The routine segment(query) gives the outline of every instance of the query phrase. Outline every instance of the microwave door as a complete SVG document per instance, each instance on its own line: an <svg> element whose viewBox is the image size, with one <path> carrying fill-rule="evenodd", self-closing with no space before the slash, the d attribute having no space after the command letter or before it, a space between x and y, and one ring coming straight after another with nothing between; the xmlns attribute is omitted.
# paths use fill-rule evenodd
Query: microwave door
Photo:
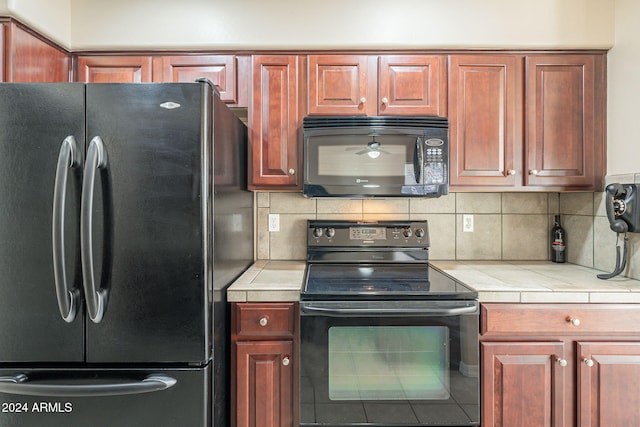
<svg viewBox="0 0 640 427"><path fill-rule="evenodd" d="M339 195L360 196L401 196L410 193L421 193L415 188L421 185L423 154L415 136L392 134L351 134L338 137L323 135L309 137L306 141L305 170L305 194L312 196L335 196Z"/></svg>

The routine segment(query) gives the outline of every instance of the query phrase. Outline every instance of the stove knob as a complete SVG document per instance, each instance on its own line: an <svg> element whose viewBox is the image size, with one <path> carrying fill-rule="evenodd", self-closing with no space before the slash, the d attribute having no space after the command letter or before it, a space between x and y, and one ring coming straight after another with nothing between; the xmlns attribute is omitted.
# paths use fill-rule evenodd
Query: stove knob
<svg viewBox="0 0 640 427"><path fill-rule="evenodd" d="M323 232L322 228L318 227L315 227L313 230L313 236L317 238L321 237L323 234Z"/></svg>
<svg viewBox="0 0 640 427"><path fill-rule="evenodd" d="M335 235L335 229L331 227L328 227L325 232L327 237L330 238L334 237Z"/></svg>
<svg viewBox="0 0 640 427"><path fill-rule="evenodd" d="M407 238L411 237L412 233L412 230L408 227L404 227L402 233L405 238Z"/></svg>
<svg viewBox="0 0 640 427"><path fill-rule="evenodd" d="M424 229L422 228L417 228L415 231L415 235L417 238L421 238L424 237L425 233Z"/></svg>

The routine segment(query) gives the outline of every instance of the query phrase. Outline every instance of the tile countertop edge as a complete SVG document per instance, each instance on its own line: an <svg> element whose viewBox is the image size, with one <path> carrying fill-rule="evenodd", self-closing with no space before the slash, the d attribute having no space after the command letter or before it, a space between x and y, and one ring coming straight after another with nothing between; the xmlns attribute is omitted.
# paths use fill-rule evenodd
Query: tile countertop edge
<svg viewBox="0 0 640 427"><path fill-rule="evenodd" d="M557 264L541 261L436 261L430 263L453 277L478 291L480 302L541 303L640 303L640 281L623 277L606 280L596 279L597 270L572 264ZM304 277L305 261L276 261L258 260L227 289L227 302L286 302L297 301Z"/></svg>

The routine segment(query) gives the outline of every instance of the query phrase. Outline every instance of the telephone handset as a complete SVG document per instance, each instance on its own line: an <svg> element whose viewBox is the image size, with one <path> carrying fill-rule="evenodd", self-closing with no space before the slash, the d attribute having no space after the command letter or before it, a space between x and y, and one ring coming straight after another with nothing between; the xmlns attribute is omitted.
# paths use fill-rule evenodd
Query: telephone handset
<svg viewBox="0 0 640 427"><path fill-rule="evenodd" d="M638 229L640 217L640 213L638 209L637 188L636 184L625 184L613 183L606 186L606 210L611 229L617 233L636 232Z"/></svg>
<svg viewBox="0 0 640 427"><path fill-rule="evenodd" d="M620 234L624 234L623 239L624 245L622 259L620 256L620 247L616 241L616 264L613 273L599 274L596 276L601 279L608 279L616 276L625 270L628 253L628 239L626 235L627 232L639 232L640 218L640 210L638 205L637 188L636 184L627 184L613 183L606 186L606 201L605 199L607 217L612 230L617 233L617 237L619 240Z"/></svg>

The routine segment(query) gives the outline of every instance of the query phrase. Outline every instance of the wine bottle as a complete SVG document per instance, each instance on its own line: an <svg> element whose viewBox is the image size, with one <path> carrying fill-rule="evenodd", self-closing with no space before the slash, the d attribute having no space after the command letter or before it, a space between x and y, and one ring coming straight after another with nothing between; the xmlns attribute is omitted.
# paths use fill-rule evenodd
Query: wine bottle
<svg viewBox="0 0 640 427"><path fill-rule="evenodd" d="M562 263L566 262L566 236L565 231L562 227L560 221L560 215L555 215L555 220L554 225L551 231L551 262Z"/></svg>

